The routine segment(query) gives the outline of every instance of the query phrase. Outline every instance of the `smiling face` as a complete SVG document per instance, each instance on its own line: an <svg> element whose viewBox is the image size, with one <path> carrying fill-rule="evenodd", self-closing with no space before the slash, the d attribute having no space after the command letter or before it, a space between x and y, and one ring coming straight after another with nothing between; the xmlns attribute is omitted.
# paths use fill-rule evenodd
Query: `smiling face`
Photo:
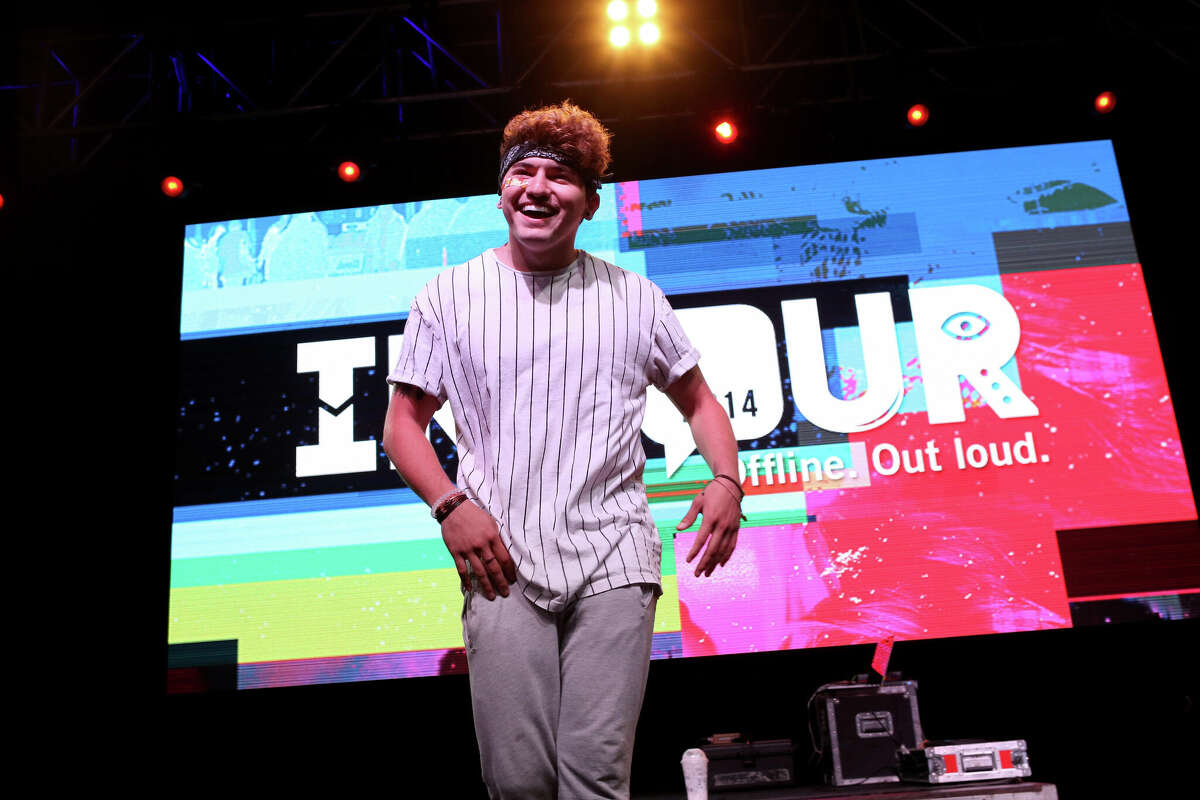
<svg viewBox="0 0 1200 800"><path fill-rule="evenodd" d="M567 266L575 256L575 236L583 219L590 219L599 205L599 195L588 192L579 174L572 168L547 158L529 157L516 162L504 175L499 205L509 226L508 256L514 268L552 270Z"/></svg>

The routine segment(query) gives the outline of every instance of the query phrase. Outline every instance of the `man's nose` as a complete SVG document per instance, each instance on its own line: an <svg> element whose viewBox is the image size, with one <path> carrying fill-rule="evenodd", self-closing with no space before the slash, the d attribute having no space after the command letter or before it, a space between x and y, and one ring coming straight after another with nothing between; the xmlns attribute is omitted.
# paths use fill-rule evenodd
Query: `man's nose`
<svg viewBox="0 0 1200 800"><path fill-rule="evenodd" d="M539 169L531 176L525 188L528 193L539 194L544 194L548 193L549 182L544 170Z"/></svg>

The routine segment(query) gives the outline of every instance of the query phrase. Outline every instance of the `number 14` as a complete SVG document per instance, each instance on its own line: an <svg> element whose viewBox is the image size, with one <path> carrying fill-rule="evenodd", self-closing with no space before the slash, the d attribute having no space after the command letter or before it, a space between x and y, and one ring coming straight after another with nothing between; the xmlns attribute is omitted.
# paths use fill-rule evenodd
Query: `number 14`
<svg viewBox="0 0 1200 800"><path fill-rule="evenodd" d="M742 412L748 413L752 416L756 416L757 410L754 397L754 391L750 390L746 392L744 401L742 405ZM735 416L735 403L733 391L725 394L729 415L731 419Z"/></svg>

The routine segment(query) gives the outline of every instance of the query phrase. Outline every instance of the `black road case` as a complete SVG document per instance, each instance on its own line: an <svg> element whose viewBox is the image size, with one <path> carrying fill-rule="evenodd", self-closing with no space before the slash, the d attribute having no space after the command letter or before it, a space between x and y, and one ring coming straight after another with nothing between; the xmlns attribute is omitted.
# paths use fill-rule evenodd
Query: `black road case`
<svg viewBox="0 0 1200 800"><path fill-rule="evenodd" d="M835 786L899 781L897 752L902 745L911 749L919 747L923 739L917 700L917 685L915 681L886 681L881 684L845 683L822 686L813 696L813 712L820 730L819 738L826 781Z"/></svg>

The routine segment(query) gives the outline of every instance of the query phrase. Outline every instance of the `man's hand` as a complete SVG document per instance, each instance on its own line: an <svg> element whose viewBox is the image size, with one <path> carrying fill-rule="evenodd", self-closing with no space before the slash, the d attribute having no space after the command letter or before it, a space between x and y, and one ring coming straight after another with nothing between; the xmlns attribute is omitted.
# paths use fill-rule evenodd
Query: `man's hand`
<svg viewBox="0 0 1200 800"><path fill-rule="evenodd" d="M482 591L489 601L494 600L497 592L506 598L509 594L509 584L516 581L516 569L508 551L501 539L494 518L468 499L461 504L444 519L441 526L444 541L454 561L465 591L470 591L470 575L474 575L479 582Z"/></svg>
<svg viewBox="0 0 1200 800"><path fill-rule="evenodd" d="M714 474L738 475L737 445L728 416L709 388L698 366L694 366L666 388L666 393L687 420L697 447ZM734 484L732 479L720 478L713 481L695 498L687 513L677 526L677 531L689 527L700 513L704 521L686 560L689 564L707 542L707 548L695 571L695 577L710 576L717 566L724 565L734 551L740 522L741 487Z"/></svg>
<svg viewBox="0 0 1200 800"><path fill-rule="evenodd" d="M456 488L442 469L437 455L424 433L441 402L418 387L401 383L392 394L384 427L383 446L389 457L405 481L428 503ZM503 597L508 595L509 583L516 580L515 566L499 535L495 519L468 499L454 509L443 521L441 528L444 541L454 561L464 589L470 591L470 576L474 575L488 600L494 600L497 589Z"/></svg>
<svg viewBox="0 0 1200 800"><path fill-rule="evenodd" d="M720 481L712 481L701 493L696 496L684 517L677 525L677 530L682 530L692 525L698 514L703 516L702 524L686 560L689 564L699 553L707 540L708 545L695 570L695 577L710 576L717 567L725 564L735 549L741 516L740 505L731 488L716 484Z"/></svg>

